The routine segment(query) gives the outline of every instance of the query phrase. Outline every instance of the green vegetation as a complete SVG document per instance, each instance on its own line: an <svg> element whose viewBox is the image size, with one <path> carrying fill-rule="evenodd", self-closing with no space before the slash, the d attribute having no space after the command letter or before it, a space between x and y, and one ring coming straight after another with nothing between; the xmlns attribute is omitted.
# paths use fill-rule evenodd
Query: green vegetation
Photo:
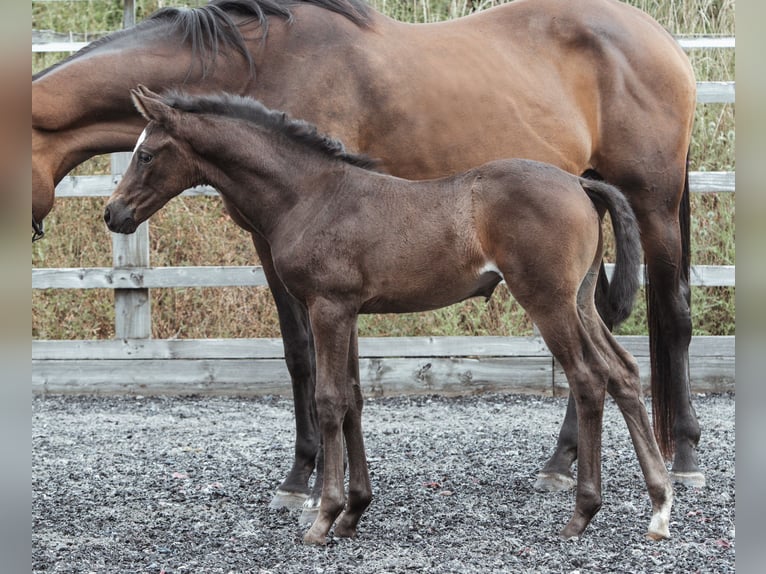
<svg viewBox="0 0 766 574"><path fill-rule="evenodd" d="M154 338L259 337L279 337L278 320L267 288L225 288L221 289L157 289L152 292ZM211 265L253 265L258 262L248 235L230 221L217 198L177 198L152 218L150 229L152 266ZM440 335L502 335L531 333L531 323L503 288L499 288L489 303L476 299L435 312L409 315L383 315L363 317L360 323L361 336ZM111 239L101 219L105 199L60 198L46 221L49 237L33 245L33 267L90 267L111 265ZM108 290L72 291L70 290L33 291L32 335L39 339L81 339L114 337L112 292ZM735 264L735 194L692 194L694 265ZM33 29L75 33L75 39L92 39L122 26L122 0L80 0L48 2L33 0ZM734 0L630 0L632 4L649 13L673 34L734 36ZM697 107L691 153L691 169L705 171L734 171L734 105L706 104ZM491 0L374 0L370 4L392 17L408 22L430 22L456 17L501 3ZM693 288L694 334L734 335L734 288ZM734 80L734 50L701 49L688 52L698 80ZM204 0L136 0L138 20L165 5L199 5ZM620 334L645 334L645 309L642 296L632 317L620 329ZM101 155L75 169L73 175L109 173L109 158ZM34 54L33 73L55 63L64 54Z"/></svg>

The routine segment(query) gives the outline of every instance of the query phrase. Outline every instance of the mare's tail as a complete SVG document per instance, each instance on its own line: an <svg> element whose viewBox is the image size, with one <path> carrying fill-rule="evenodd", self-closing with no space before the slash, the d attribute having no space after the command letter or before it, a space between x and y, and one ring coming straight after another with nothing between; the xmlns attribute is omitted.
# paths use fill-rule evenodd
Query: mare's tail
<svg viewBox="0 0 766 574"><path fill-rule="evenodd" d="M593 202L606 208L610 215L614 231L616 247L616 257L614 271L610 282L604 311L609 315L603 319L606 323L616 327L631 314L640 282L641 248L639 227L634 213L626 198L619 189L605 182L580 178L581 186Z"/></svg>

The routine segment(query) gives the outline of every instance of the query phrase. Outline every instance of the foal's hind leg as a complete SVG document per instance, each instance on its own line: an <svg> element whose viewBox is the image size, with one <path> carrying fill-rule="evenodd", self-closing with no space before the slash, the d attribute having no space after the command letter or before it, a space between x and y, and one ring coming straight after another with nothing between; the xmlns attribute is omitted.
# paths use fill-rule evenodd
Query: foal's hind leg
<svg viewBox="0 0 766 574"><path fill-rule="evenodd" d="M577 414L574 396L570 390L565 417L558 435L555 451L538 474L534 486L535 490L554 492L568 490L576 485L570 469L577 458L577 437L578 431ZM604 270L603 261L598 266L598 277L594 276L594 268L585 278L578 293L578 306L589 305L592 303L587 300L595 289L597 307L600 302L605 302L609 284Z"/></svg>
<svg viewBox="0 0 766 574"><path fill-rule="evenodd" d="M596 350L579 318L576 308L573 304L570 309L557 309L549 307L539 314L528 308L530 315L537 325L550 350L564 369L576 404L578 424L578 463L575 510L573 516L561 532L563 538L570 538L581 534L601 507L601 448L602 416L608 376L608 366Z"/></svg>
<svg viewBox="0 0 766 574"><path fill-rule="evenodd" d="M656 540L670 537L669 521L673 495L670 479L652 429L647 411L642 400L642 392L637 363L633 357L623 348L617 342L605 326L600 325L602 337L599 342L603 355L613 357L607 390L616 402L627 424L637 457L643 473L652 505L653 512L646 536Z"/></svg>

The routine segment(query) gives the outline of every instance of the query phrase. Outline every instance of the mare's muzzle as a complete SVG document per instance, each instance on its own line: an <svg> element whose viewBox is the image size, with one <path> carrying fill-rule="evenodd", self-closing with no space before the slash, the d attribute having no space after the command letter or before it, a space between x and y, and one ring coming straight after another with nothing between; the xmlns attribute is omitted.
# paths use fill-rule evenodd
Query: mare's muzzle
<svg viewBox="0 0 766 574"><path fill-rule="evenodd" d="M44 226L42 221L38 222L33 215L32 220L33 234L32 241L33 243L41 238L45 235Z"/></svg>
<svg viewBox="0 0 766 574"><path fill-rule="evenodd" d="M121 200L117 199L106 206L104 213L104 220L107 226L112 232L126 234L130 234L136 231L138 225L135 220L133 210L127 207Z"/></svg>

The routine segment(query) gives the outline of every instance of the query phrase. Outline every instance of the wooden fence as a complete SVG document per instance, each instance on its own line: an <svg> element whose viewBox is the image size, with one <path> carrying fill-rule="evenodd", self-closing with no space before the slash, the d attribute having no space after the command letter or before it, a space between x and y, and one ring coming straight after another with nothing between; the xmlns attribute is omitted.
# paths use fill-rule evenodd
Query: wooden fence
<svg viewBox="0 0 766 574"><path fill-rule="evenodd" d="M115 293L115 340L34 340L32 344L32 392L128 393L145 394L290 394L281 339L151 340L151 315L149 289L188 287L266 286L261 267L150 267L147 222L133 236L113 235L113 267L103 268L32 269L32 289L113 289ZM431 337L361 338L360 347L362 383L366 394L375 396L412 393L464 394L492 390L560 395L569 391L565 379L540 337L464 337ZM694 392L734 391L735 337L693 337L689 351L690 375ZM131 154L113 154L112 176L67 177L55 188L57 197L109 196L127 165ZM693 172L689 178L692 193L735 192L734 172ZM691 281L695 286L734 286L734 266L694 266ZM734 103L735 82L699 82L698 103ZM647 337L617 337L638 360L645 384L648 380L649 358ZM682 38L678 40L685 49L710 48L734 48L734 38ZM33 40L33 51L73 51L82 46L75 42ZM216 192L208 187L187 190L184 195L212 195ZM132 24L132 0L126 0L125 26Z"/></svg>

